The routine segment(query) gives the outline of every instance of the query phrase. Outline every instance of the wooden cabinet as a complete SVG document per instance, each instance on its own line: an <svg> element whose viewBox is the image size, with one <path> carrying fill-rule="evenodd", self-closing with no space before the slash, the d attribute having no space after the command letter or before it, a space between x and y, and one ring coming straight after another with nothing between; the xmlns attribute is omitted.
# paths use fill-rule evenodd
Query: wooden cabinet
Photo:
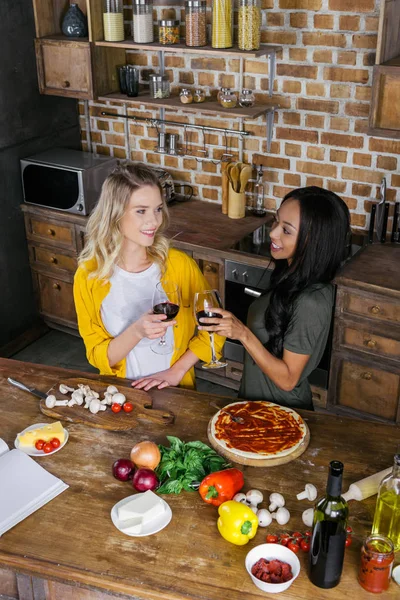
<svg viewBox="0 0 400 600"><path fill-rule="evenodd" d="M197 263L211 289L217 289L220 295L222 303L224 303L225 293L224 263L225 264L224 259L216 259L212 254L193 252L193 258Z"/></svg>
<svg viewBox="0 0 400 600"><path fill-rule="evenodd" d="M396 138L400 138L400 10L400 0L381 0L381 6L377 47L376 62L373 74L372 97L370 111L369 134Z"/></svg>
<svg viewBox="0 0 400 600"><path fill-rule="evenodd" d="M400 288L398 277L392 277L398 270L400 262L400 247L376 245L369 247L346 268L338 279L338 288L334 326L334 339L327 407L335 411L400 424Z"/></svg>

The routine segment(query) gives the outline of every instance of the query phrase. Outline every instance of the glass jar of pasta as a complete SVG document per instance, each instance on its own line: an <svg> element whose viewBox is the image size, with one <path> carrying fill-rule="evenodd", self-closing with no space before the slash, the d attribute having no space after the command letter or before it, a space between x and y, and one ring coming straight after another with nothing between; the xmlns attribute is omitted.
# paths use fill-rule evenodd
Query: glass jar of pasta
<svg viewBox="0 0 400 600"><path fill-rule="evenodd" d="M233 0L213 0L212 25L212 48L229 48L233 46Z"/></svg>
<svg viewBox="0 0 400 600"><path fill-rule="evenodd" d="M123 5L123 0L104 0L103 5L103 17L104 39L106 41L115 42L124 40L124 28Z"/></svg>
<svg viewBox="0 0 400 600"><path fill-rule="evenodd" d="M239 0L238 23L238 46L240 50L258 50L260 46L261 13L260 0Z"/></svg>
<svg viewBox="0 0 400 600"><path fill-rule="evenodd" d="M185 7L186 44L189 47L199 47L207 45L206 24L206 0L186 0Z"/></svg>
<svg viewBox="0 0 400 600"><path fill-rule="evenodd" d="M180 20L159 20L159 40L160 44L167 45L179 44L180 38L180 30L179 32L180 24Z"/></svg>

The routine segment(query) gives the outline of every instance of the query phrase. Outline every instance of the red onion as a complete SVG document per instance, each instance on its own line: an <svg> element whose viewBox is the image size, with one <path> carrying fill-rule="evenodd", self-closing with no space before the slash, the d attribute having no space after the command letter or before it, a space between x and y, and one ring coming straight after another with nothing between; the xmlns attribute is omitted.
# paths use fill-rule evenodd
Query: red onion
<svg viewBox="0 0 400 600"><path fill-rule="evenodd" d="M132 478L134 470L134 466L130 460L121 458L115 461L112 467L113 476L117 479L121 481L127 481Z"/></svg>
<svg viewBox="0 0 400 600"><path fill-rule="evenodd" d="M142 492L149 490L153 491L159 486L159 482L158 478L156 474L153 470L145 468L139 468L135 473L132 480L132 485L137 491Z"/></svg>

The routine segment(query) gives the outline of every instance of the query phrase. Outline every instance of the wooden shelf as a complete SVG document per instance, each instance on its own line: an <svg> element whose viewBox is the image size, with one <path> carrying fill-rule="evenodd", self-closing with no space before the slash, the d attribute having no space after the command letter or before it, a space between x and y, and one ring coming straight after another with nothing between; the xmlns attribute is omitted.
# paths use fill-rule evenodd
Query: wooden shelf
<svg viewBox="0 0 400 600"><path fill-rule="evenodd" d="M66 36L62 34L56 34L52 35L42 36L40 39L48 41L61 42L62 42L66 44L81 42L86 44L90 41L88 37L72 37Z"/></svg>
<svg viewBox="0 0 400 600"><path fill-rule="evenodd" d="M138 105L145 104L154 106L159 108L162 107L176 111L178 109L190 112L209 114L219 114L229 118L233 118L254 119L261 115L271 112L280 106L277 103L272 101L267 104L259 104L250 108L245 108L237 107L233 109L224 108L216 101L206 101L202 103L197 103L185 104L181 103L179 97L176 96L164 99L154 99L146 93L140 93L138 97L129 97L120 93L112 93L98 97L98 101L108 101L126 104L133 104Z"/></svg>
<svg viewBox="0 0 400 600"><path fill-rule="evenodd" d="M282 47L277 45L261 45L259 50L251 51L242 51L237 48L221 49L215 49L210 46L196 47L189 47L182 43L170 46L161 44L156 42L145 44L140 44L136 43L131 40L125 40L120 42L96 41L94 45L104 47L123 48L131 50L146 50L172 52L181 52L183 51L187 54L195 54L219 56L224 55L231 55L240 58L255 58L272 54L282 49Z"/></svg>

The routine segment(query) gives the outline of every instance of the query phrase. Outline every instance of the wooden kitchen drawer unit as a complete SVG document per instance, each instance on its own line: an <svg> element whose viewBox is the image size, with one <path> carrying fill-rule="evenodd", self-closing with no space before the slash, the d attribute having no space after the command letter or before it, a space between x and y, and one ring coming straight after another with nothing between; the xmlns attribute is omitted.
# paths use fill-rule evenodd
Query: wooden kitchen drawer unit
<svg viewBox="0 0 400 600"><path fill-rule="evenodd" d="M75 251L76 247L75 229L73 223L60 223L59 219L48 219L38 218L28 213L25 213L25 221L27 236L28 240L45 243L56 246L60 248L70 249Z"/></svg>
<svg viewBox="0 0 400 600"><path fill-rule="evenodd" d="M32 273L35 290L38 300L39 310L43 317L68 327L77 328L77 320L73 296L73 283L56 276L52 276L39 272L32 271Z"/></svg>
<svg viewBox="0 0 400 600"><path fill-rule="evenodd" d="M400 361L400 339L395 339L383 336L376 333L371 333L368 329L361 326L346 326L342 328L340 344L352 349L360 350L369 354L373 354L375 356L381 356Z"/></svg>
<svg viewBox="0 0 400 600"><path fill-rule="evenodd" d="M335 383L335 389L329 390L328 403L328 408L339 408L365 417L370 416L392 422L400 423L400 371L389 371L358 360L354 357L348 359L337 356L333 359L333 365L331 381Z"/></svg>
<svg viewBox="0 0 400 600"><path fill-rule="evenodd" d="M61 253L55 250L30 244L29 247L30 261L33 266L40 265L44 267L49 267L53 269L59 269L67 271L71 273L75 273L77 266L77 261L76 256L73 256Z"/></svg>
<svg viewBox="0 0 400 600"><path fill-rule="evenodd" d="M386 297L381 297L370 294L366 295L359 294L352 292L344 292L342 296L341 305L341 311L344 313L370 318L379 321L384 321L400 325L400 305L398 301L390 299Z"/></svg>

